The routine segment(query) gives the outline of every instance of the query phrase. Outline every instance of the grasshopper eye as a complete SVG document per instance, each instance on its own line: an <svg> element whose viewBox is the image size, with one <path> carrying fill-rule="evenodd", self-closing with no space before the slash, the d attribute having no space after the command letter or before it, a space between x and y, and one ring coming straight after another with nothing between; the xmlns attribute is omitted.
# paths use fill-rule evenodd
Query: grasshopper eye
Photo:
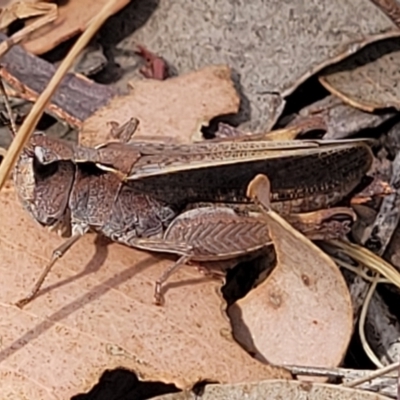
<svg viewBox="0 0 400 400"><path fill-rule="evenodd" d="M41 146L34 146L33 153L33 155L37 162L43 165L47 165L55 162L60 160L59 156L52 149Z"/></svg>
<svg viewBox="0 0 400 400"><path fill-rule="evenodd" d="M45 152L44 148L40 146L36 146L34 149L34 154L35 158L40 162L38 163L44 164L45 160Z"/></svg>
<svg viewBox="0 0 400 400"><path fill-rule="evenodd" d="M37 180L44 180L57 173L59 167L59 163L55 162L55 163L46 164L41 161L44 159L40 160L37 156L36 158L37 148L35 148L34 153L35 151L35 156L33 159L33 168L34 174Z"/></svg>

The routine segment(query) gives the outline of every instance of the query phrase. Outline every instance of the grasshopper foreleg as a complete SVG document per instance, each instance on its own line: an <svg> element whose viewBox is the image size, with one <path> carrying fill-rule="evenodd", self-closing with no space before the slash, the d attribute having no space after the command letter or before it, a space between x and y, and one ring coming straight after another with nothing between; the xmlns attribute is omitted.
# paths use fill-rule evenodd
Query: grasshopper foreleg
<svg viewBox="0 0 400 400"><path fill-rule="evenodd" d="M16 304L17 307L21 308L30 302L35 298L48 274L57 261L64 256L67 252L83 235L86 231L80 231L76 232L61 245L53 251L51 259L42 272L40 276L37 280L30 293L24 298L18 301Z"/></svg>

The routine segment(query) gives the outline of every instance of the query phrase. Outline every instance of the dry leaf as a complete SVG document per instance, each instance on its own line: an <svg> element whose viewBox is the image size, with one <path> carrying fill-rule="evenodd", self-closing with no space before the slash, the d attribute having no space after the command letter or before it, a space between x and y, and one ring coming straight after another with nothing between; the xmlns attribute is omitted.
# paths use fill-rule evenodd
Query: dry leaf
<svg viewBox="0 0 400 400"><path fill-rule="evenodd" d="M25 49L34 54L42 54L51 50L59 44L82 32L93 17L98 14L108 0L68 0L60 4L58 17L55 21L30 35L28 40L24 44ZM129 3L129 0L115 0L115 4L113 13L116 13Z"/></svg>
<svg viewBox="0 0 400 400"><path fill-rule="evenodd" d="M94 245L94 235L88 235L78 242L56 266L46 281L41 295L22 310L10 305L28 292L53 249L61 243L62 239L40 227L24 212L16 201L14 189L3 190L0 200L0 265L2 278L0 282L1 343L0 360L1 370L0 393L13 393L12 398L22 398L21 390L28 399L49 399L68 398L74 394L88 391L106 368L127 367L140 375L141 379L173 383L182 388L192 385L202 378L224 383L276 378L289 378L289 374L280 369L262 364L252 358L232 339L230 324L223 310L224 306L219 293L221 283L204 278L192 267L184 267L172 277L167 289L167 302L162 308L152 305L154 282L172 261L160 258L116 244L106 246L101 241Z"/></svg>
<svg viewBox="0 0 400 400"><path fill-rule="evenodd" d="M352 136L364 129L375 128L379 126L396 114L394 111L390 112L375 114L367 113L343 103L340 99L332 95L330 95L321 100L314 103L302 109L297 117L291 122L290 126L295 125L307 118L319 118L324 122L326 133L323 139L344 139Z"/></svg>
<svg viewBox="0 0 400 400"><path fill-rule="evenodd" d="M398 82L400 78L400 74L398 66L400 62L400 42L397 40L387 40L369 46L348 59L334 66L327 69L319 79L322 85L333 94L352 106L368 112L378 109L393 107L398 110L400 109L400 89Z"/></svg>
<svg viewBox="0 0 400 400"><path fill-rule="evenodd" d="M115 121L121 124L126 123L129 118L134 117L139 120L139 125L134 138L158 138L159 141L172 139L176 142L190 143L193 136L199 133L201 126L208 123L215 116L237 112L239 105L239 99L230 77L231 71L227 66L210 66L197 71L163 81L153 80L136 81L131 94L115 97L104 107L96 112L84 122L80 135L80 144L93 145L112 140L107 123Z"/></svg>
<svg viewBox="0 0 400 400"><path fill-rule="evenodd" d="M178 73L184 73L213 64L226 64L237 72L237 82L243 93L242 114L237 122L247 121L241 128L252 131L269 131L283 111L284 99L309 77L328 65L340 61L369 43L386 36L399 36L400 32L390 18L368 0L342 0L311 2L283 2L279 0L255 0L251 2L236 2L229 0L205 0L194 7L192 3L185 0L165 0L152 7L144 2L130 23L140 26L134 33L119 43L117 47L125 53L134 48L136 43L144 43L148 49L161 56L171 64ZM115 60L125 69L132 66L132 57L122 55ZM149 7L152 12L148 19ZM147 17L146 24L141 22Z"/></svg>
<svg viewBox="0 0 400 400"><path fill-rule="evenodd" d="M14 21L18 19L23 19L31 17L36 17L50 13L57 9L57 5L45 2L16 2L0 9L0 29L3 29L7 27Z"/></svg>
<svg viewBox="0 0 400 400"><path fill-rule="evenodd" d="M351 337L353 324L351 299L346 283L336 264L323 252L308 239L294 229L276 213L271 211L264 215L269 225L271 239L274 243L277 256L277 265L267 279L228 310L232 320L235 336L248 349L256 354L256 358L280 365L288 364L314 366L333 367L340 364L344 356Z"/></svg>
<svg viewBox="0 0 400 400"><path fill-rule="evenodd" d="M270 381L230 385L207 385L204 390L201 396L201 400L240 400L244 399L248 400L271 399L300 400L388 400L391 398L385 396L373 393L363 390L352 389L336 385L332 385L317 383L307 383L296 381L271 380ZM154 400L197 400L199 397L193 393L186 393L182 392L154 397Z"/></svg>

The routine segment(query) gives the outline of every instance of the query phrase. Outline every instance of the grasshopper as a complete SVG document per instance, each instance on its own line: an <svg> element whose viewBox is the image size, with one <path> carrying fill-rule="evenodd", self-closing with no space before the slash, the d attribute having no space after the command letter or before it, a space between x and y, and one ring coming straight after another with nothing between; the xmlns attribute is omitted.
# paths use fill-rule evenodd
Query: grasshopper
<svg viewBox="0 0 400 400"><path fill-rule="evenodd" d="M220 141L187 145L120 141L108 143L92 148L74 145L36 133L18 161L13 175L18 196L24 207L41 225L56 228L69 237L64 244L55 250L51 259L28 296L16 303L21 307L31 301L36 295L53 265L85 234L90 230L100 233L114 241L143 250L173 253L181 257L156 282L155 303L162 304L162 285L177 268L190 260L197 261L224 260L259 251L271 244L265 221L250 213L252 202L246 194L247 186L256 174L266 174L271 181L271 200L277 210L291 218L306 232L310 229L307 218L293 217L293 213L312 212L336 204L356 187L369 168L372 161L371 149L364 142L350 140L337 142L309 141L272 142L265 140L255 140L247 142ZM354 214L346 209L332 209L322 218L320 226L327 222L329 227L341 224L334 216L354 221ZM244 207L244 212L238 213L228 207L232 204ZM198 203L212 203L213 207L197 207ZM328 233L339 234L335 229L328 228ZM317 231L311 227L311 236Z"/></svg>
<svg viewBox="0 0 400 400"><path fill-rule="evenodd" d="M372 155L370 148L364 140L321 141L311 140L276 141L247 139L247 141L208 141L189 145L141 142L126 142L126 136L123 142L109 142L93 148L71 145L51 139L43 135L36 135L32 142L35 154L41 164L46 165L59 161L71 160L78 164L93 163L101 170L115 173L132 188L171 204L176 204L180 199L183 204L200 202L243 203L251 203L246 194L246 186L258 171L270 177L272 188L272 200L277 211L286 213L312 211L327 207L338 202L356 187L371 165Z"/></svg>

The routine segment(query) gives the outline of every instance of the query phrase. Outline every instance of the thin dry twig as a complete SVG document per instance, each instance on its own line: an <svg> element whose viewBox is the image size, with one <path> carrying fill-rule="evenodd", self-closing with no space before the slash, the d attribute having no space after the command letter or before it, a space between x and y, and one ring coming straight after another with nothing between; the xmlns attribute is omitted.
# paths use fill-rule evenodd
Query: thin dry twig
<svg viewBox="0 0 400 400"><path fill-rule="evenodd" d="M350 257L366 266L371 270L379 273L390 281L394 285L400 289L400 274L394 267L377 255L373 253L369 250L358 245L340 240L329 240L325 242L325 243L341 250Z"/></svg>
<svg viewBox="0 0 400 400"><path fill-rule="evenodd" d="M370 346L366 338L365 331L365 323L367 315L368 308L377 285L380 275L381 274L377 273L374 278L368 291L366 297L362 306L358 325L359 329L359 333L361 342L362 342L362 346L366 354L369 358L378 368L382 368L383 365L378 358Z"/></svg>
<svg viewBox="0 0 400 400"><path fill-rule="evenodd" d="M21 126L6 155L3 161L0 165L0 190L2 189L21 152L29 139L30 136L42 115L45 108L46 107L61 81L73 64L78 55L89 42L100 27L113 13L115 6L114 0L109 0L100 12L89 24L87 28L79 38L59 67L46 88L39 97Z"/></svg>
<svg viewBox="0 0 400 400"><path fill-rule="evenodd" d="M14 138L17 133L17 130L12 111L10 103L3 82L2 78L0 76L0 90L4 99L4 103L9 117L11 130Z"/></svg>
<svg viewBox="0 0 400 400"><path fill-rule="evenodd" d="M363 267L362 265L354 266L334 256L330 255L331 257L339 267L345 268L350 271L351 271L359 276L363 279L368 282L370 282L374 281L375 277L371 276L370 276L365 272ZM380 278L377 283L383 283L387 284L392 282L388 279L384 278Z"/></svg>
<svg viewBox="0 0 400 400"><path fill-rule="evenodd" d="M397 362L373 371L355 370L338 367L329 368L325 367L310 366L290 365L283 364L282 366L286 369L290 371L293 375L300 376L311 376L318 377L316 376L331 378L344 378L352 372L357 373L362 373L367 372L366 376L359 377L350 381L343 383L343 386L355 387L372 380L382 376L395 377L390 375L390 373L396 370L400 366L400 362Z"/></svg>
<svg viewBox="0 0 400 400"><path fill-rule="evenodd" d="M342 384L344 385L342 386L351 387L355 387L378 377L380 377L389 373L396 370L398 368L399 368L400 363L398 362L397 362L381 368L373 372L372 372L366 376L359 378L353 380Z"/></svg>

